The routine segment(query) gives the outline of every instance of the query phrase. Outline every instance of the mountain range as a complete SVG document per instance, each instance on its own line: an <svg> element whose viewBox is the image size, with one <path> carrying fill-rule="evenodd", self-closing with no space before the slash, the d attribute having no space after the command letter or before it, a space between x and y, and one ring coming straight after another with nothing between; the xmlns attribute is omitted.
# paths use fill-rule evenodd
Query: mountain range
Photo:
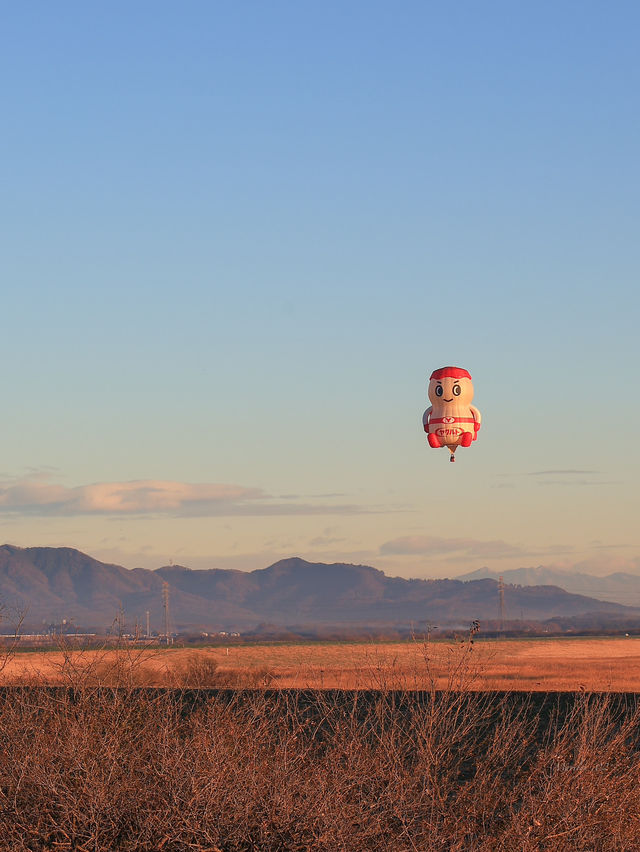
<svg viewBox="0 0 640 852"><path fill-rule="evenodd" d="M101 562L73 548L20 547L6 545L0 546L0 600L2 604L0 632L6 632L16 612L24 616L24 629L41 629L43 624L60 623L64 619L82 629L103 632L111 627L121 611L129 629L144 622L148 610L152 629L160 632L163 622L163 582L168 583L172 629L179 631L247 631L264 622L283 627L417 625L429 622L443 626L467 625L472 620L495 620L498 616L498 583L494 577L425 580L390 577L372 567L363 565L311 563L295 556L251 572L218 569L194 570L174 565L153 570L133 569ZM622 616L640 616L640 609L573 593L553 585L505 585L507 616L539 621L557 616L573 616L596 612Z"/></svg>
<svg viewBox="0 0 640 852"><path fill-rule="evenodd" d="M480 579L489 579L498 580L501 575L505 583L525 586L540 585L554 585L576 594L591 596L601 600L619 603L635 607L640 607L640 577L629 573L617 572L600 577L588 574L542 566L506 570L500 573L483 568L462 575L457 578L466 582Z"/></svg>

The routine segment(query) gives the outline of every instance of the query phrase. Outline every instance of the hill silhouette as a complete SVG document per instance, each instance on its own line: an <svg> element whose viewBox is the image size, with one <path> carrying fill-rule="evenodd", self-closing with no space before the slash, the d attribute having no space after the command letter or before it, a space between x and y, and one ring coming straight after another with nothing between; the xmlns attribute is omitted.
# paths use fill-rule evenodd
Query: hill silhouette
<svg viewBox="0 0 640 852"><path fill-rule="evenodd" d="M382 571L366 565L312 563L297 557L281 560L268 567L248 572L218 569L196 570L174 565L153 570L133 569L101 562L73 548L19 547L4 545L0 547L0 598L4 606L25 613L25 628L34 629L66 619L81 628L103 631L111 627L121 607L130 630L137 620L142 625L148 609L153 629L162 625L162 583L169 582L172 622L175 630L249 630L262 623L298 627L328 625L336 626L401 625L436 623L441 626L460 626L474 619L496 620L498 595L496 579L408 579L386 576ZM640 610L567 592L554 585L521 586L506 584L505 597L509 616L537 620L596 612L624 616L640 615Z"/></svg>

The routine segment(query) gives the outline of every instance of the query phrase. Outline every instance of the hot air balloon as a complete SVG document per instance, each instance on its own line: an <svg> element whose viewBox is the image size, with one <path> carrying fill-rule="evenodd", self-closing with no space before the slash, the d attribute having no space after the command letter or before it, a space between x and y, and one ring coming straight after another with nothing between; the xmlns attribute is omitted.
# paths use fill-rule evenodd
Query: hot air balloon
<svg viewBox="0 0 640 852"><path fill-rule="evenodd" d="M473 388L471 375L463 368L448 366L436 370L431 374L428 392L429 399L432 404L423 414L423 425L429 445L434 448L447 447L451 453L450 462L456 461L454 454L458 446L469 447L477 438L477 433L481 424L481 415L478 409L471 404L473 397Z"/></svg>

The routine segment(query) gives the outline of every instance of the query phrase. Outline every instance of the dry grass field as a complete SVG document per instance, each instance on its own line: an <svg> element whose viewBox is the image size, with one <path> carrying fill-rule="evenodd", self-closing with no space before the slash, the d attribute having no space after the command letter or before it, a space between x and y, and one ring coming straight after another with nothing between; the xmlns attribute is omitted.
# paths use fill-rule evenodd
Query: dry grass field
<svg viewBox="0 0 640 852"><path fill-rule="evenodd" d="M466 643L444 642L423 642L352 644L329 643L280 645L272 644L195 649L165 648L92 651L63 650L17 653L8 660L0 676L4 685L20 683L60 684L84 678L89 682L115 682L127 670L126 682L152 686L271 686L285 688L340 689L441 689L459 686L479 690L571 691L640 691L640 638L635 638L539 639L476 641L472 648Z"/></svg>
<svg viewBox="0 0 640 852"><path fill-rule="evenodd" d="M637 690L640 640L553 640L447 643L271 645L202 649L115 649L85 652L72 649L5 655L0 694L0 852L381 852L631 852L640 848L640 699L614 690ZM139 685L174 687L169 689L137 689ZM506 687L530 692L490 692ZM240 687L210 691L192 687Z"/></svg>

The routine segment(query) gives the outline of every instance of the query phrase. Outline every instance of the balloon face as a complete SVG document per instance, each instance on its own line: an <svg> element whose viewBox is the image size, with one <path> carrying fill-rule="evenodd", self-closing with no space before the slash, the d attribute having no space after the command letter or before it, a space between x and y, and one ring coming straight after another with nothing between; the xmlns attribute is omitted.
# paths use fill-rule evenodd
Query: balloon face
<svg viewBox="0 0 640 852"><path fill-rule="evenodd" d="M446 376L438 379L431 379L429 385L428 393L429 399L434 406L443 407L452 404L456 406L461 405L468 405L472 402L474 393L473 385L471 379L466 377L458 378Z"/></svg>
<svg viewBox="0 0 640 852"><path fill-rule="evenodd" d="M454 453L458 446L469 447L476 438L481 422L480 412L471 404L474 392L471 376L466 369L455 367L443 367L431 374L428 390L428 396L432 404L423 414L423 425L430 447L447 447L451 453L451 461L454 461Z"/></svg>

